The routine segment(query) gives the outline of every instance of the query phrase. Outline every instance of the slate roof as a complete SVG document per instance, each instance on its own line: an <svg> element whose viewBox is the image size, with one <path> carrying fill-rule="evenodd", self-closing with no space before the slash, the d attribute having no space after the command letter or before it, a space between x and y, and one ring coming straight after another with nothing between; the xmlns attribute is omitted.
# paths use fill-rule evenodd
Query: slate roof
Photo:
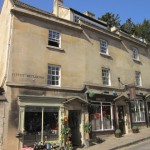
<svg viewBox="0 0 150 150"><path fill-rule="evenodd" d="M12 0L13 4L16 6L27 9L28 10L39 13L45 16L53 16L55 15L51 13L40 9L35 7L22 2L17 0ZM87 15L84 14L79 12L80 11L75 10L71 8L69 8L71 11L77 14L79 14L79 15L84 17L92 21L102 25L106 27L107 27L107 23L106 23L102 21L97 20L87 16Z"/></svg>
<svg viewBox="0 0 150 150"><path fill-rule="evenodd" d="M49 16L54 15L52 13L45 11L41 9L35 7L22 2L17 0L12 0L12 1L14 5L28 10L39 13L46 16Z"/></svg>

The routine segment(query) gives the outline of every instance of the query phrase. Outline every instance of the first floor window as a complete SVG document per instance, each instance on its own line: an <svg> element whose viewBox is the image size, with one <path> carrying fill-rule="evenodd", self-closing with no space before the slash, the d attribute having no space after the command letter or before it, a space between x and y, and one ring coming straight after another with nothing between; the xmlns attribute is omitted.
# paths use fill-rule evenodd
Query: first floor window
<svg viewBox="0 0 150 150"><path fill-rule="evenodd" d="M60 86L60 66L54 65L48 65L48 77L47 81L48 85Z"/></svg>
<svg viewBox="0 0 150 150"><path fill-rule="evenodd" d="M60 33L58 32L49 30L48 44L48 45L56 47L60 47Z"/></svg>
<svg viewBox="0 0 150 150"><path fill-rule="evenodd" d="M131 109L132 121L135 122L145 122L145 112L144 101L142 100L133 100L135 101L131 101Z"/></svg>
<svg viewBox="0 0 150 150"><path fill-rule="evenodd" d="M141 86L142 85L141 82L141 73L137 71L135 73L135 78L136 86Z"/></svg>
<svg viewBox="0 0 150 150"><path fill-rule="evenodd" d="M103 85L110 85L110 70L106 68L102 68L102 79Z"/></svg>
<svg viewBox="0 0 150 150"><path fill-rule="evenodd" d="M59 119L58 114L59 109L56 107L39 107L27 106L29 107L25 107L25 116L24 125L24 129L26 133L24 136L24 145L28 146L32 145L36 142L44 141L48 139L49 139L52 141L54 141L58 139L58 121Z"/></svg>
<svg viewBox="0 0 150 150"><path fill-rule="evenodd" d="M92 131L97 131L112 130L113 128L113 118L112 103L110 103L96 102L95 104L93 103L90 109L90 120L92 124Z"/></svg>

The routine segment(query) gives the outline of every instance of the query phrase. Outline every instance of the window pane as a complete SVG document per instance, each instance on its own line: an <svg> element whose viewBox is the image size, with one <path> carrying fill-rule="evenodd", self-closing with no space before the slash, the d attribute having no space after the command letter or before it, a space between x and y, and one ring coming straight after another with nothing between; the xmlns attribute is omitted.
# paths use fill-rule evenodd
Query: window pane
<svg viewBox="0 0 150 150"><path fill-rule="evenodd" d="M101 40L100 43L100 51L103 53L107 53L107 41L103 40Z"/></svg>
<svg viewBox="0 0 150 150"><path fill-rule="evenodd" d="M90 120L92 124L92 130L95 131L112 129L112 117L113 113L112 115L111 110L112 106L111 103L104 103L100 102L99 104L92 104L92 105L89 111L90 111Z"/></svg>
<svg viewBox="0 0 150 150"><path fill-rule="evenodd" d="M60 81L60 70L59 72L60 68L59 66L49 65L48 68L48 79L47 83L51 85L59 85Z"/></svg>
<svg viewBox="0 0 150 150"><path fill-rule="evenodd" d="M145 111L144 106L144 101L138 100L134 101L131 102L131 107L132 121L135 122L144 122L145 120L145 113L144 109Z"/></svg>
<svg viewBox="0 0 150 150"><path fill-rule="evenodd" d="M103 85L109 85L109 70L107 69L102 69L102 77Z"/></svg>
<svg viewBox="0 0 150 150"><path fill-rule="evenodd" d="M36 137L36 141L39 142L41 141L41 134L42 118L42 111L41 107L29 107L25 108L25 116L24 127L26 134L24 136L24 145L25 145L29 146L34 144L35 143L35 139Z"/></svg>
<svg viewBox="0 0 150 150"><path fill-rule="evenodd" d="M58 139L58 129L59 131L58 126L59 126L58 123L58 110L56 109L51 108L48 108L44 109L44 136L43 134L44 138L51 140L49 141L53 141Z"/></svg>
<svg viewBox="0 0 150 150"><path fill-rule="evenodd" d="M106 129L111 129L111 110L110 106L104 106L102 107L103 119L103 128Z"/></svg>
<svg viewBox="0 0 150 150"><path fill-rule="evenodd" d="M57 47L59 47L60 39L60 34L57 32L53 31L49 31L49 35L48 44L49 45Z"/></svg>

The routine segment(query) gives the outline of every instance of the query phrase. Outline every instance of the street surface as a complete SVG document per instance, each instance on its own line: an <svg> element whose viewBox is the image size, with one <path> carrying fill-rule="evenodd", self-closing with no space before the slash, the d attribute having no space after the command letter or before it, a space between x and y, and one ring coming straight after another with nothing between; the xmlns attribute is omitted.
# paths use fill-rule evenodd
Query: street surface
<svg viewBox="0 0 150 150"><path fill-rule="evenodd" d="M150 150L150 140L146 140L148 141L141 142L132 146L128 146L130 147L119 149L122 150Z"/></svg>

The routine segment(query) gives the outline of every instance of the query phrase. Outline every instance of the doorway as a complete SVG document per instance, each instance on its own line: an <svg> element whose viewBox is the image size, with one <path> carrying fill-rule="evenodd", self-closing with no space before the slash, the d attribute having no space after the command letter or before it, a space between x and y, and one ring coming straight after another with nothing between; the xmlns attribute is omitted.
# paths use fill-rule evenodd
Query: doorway
<svg viewBox="0 0 150 150"><path fill-rule="evenodd" d="M148 112L148 124L150 127L150 102L147 102Z"/></svg>
<svg viewBox="0 0 150 150"><path fill-rule="evenodd" d="M73 146L81 146L81 134L80 130L81 118L81 111L79 110L69 110L69 126L71 130L71 141Z"/></svg>
<svg viewBox="0 0 150 150"><path fill-rule="evenodd" d="M123 135L125 132L125 127L124 114L124 106L118 106L118 122L119 128L121 131Z"/></svg>

